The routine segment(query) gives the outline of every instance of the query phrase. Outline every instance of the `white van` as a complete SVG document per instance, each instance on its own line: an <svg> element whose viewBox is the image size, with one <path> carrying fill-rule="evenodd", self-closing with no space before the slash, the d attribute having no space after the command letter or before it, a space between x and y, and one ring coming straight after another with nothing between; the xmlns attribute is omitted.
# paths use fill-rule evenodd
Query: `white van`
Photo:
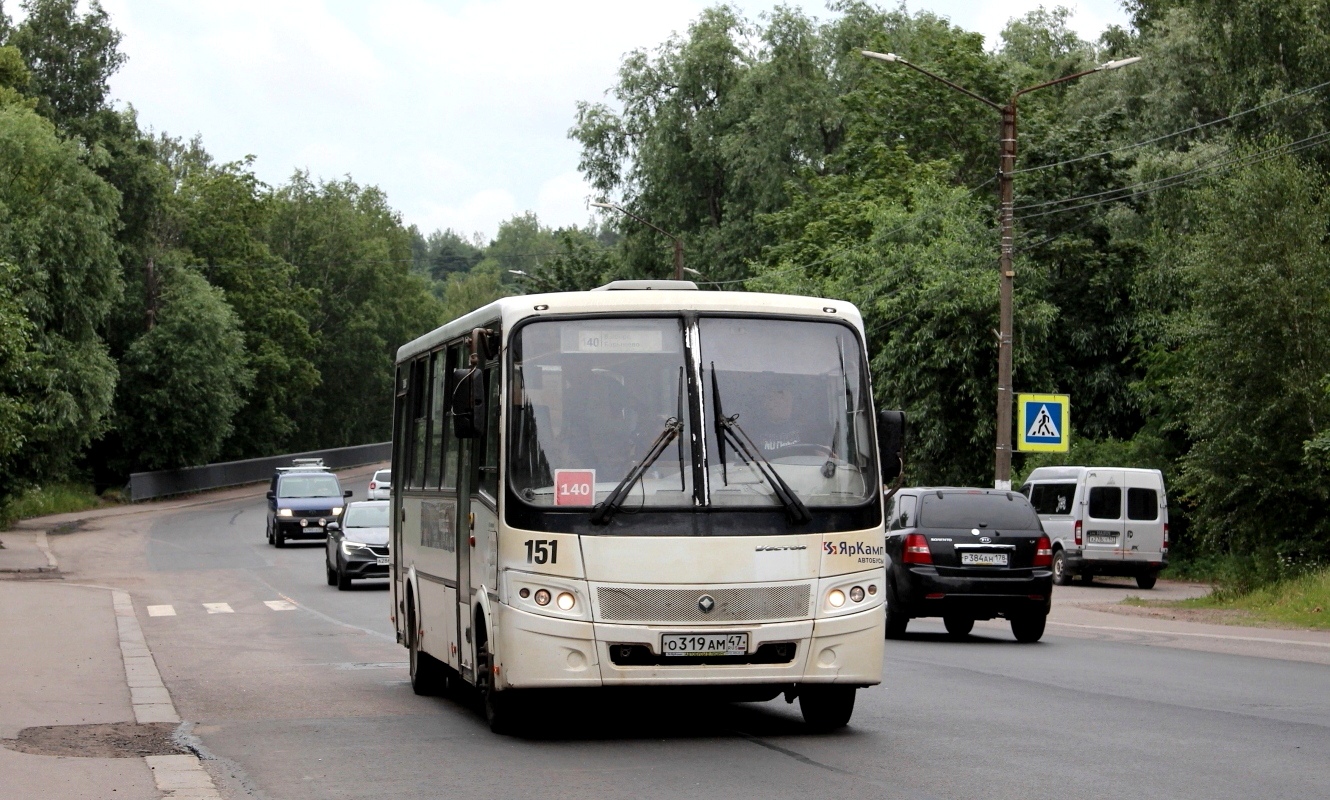
<svg viewBox="0 0 1330 800"><path fill-rule="evenodd" d="M1154 469L1067 466L1037 468L1031 472L1021 489L1037 512L1053 545L1052 571L1056 585L1067 585L1076 574L1087 584L1097 575L1132 576L1142 590L1154 587L1159 571L1167 566L1168 540L1168 511L1162 472Z"/></svg>

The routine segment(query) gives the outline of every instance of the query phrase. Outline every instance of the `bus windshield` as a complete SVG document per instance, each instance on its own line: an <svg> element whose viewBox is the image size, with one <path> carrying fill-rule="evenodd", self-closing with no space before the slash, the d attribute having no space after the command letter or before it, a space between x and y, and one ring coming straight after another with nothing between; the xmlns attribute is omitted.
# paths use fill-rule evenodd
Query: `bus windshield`
<svg viewBox="0 0 1330 800"><path fill-rule="evenodd" d="M623 510L709 506L779 508L783 503L812 507L859 506L875 498L876 485L867 385L860 344L852 329L838 323L703 316L691 330L681 317L657 318L556 320L530 323L514 333L509 478L514 493L531 505L583 510L605 500L636 465L654 452L654 460L625 496ZM695 476L706 476L702 491L694 486Z"/></svg>

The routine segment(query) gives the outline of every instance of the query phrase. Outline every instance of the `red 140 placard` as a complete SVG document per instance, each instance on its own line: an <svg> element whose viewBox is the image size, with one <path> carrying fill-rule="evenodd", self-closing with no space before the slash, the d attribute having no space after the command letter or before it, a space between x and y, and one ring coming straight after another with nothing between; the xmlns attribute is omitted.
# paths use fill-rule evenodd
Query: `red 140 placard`
<svg viewBox="0 0 1330 800"><path fill-rule="evenodd" d="M556 469L554 477L555 499L555 505L582 506L594 505L595 499L595 469Z"/></svg>

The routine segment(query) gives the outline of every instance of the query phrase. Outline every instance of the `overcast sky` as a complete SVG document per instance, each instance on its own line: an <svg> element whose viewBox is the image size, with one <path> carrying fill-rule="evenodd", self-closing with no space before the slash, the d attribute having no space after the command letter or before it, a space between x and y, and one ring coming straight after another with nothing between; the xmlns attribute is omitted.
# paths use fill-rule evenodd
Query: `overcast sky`
<svg viewBox="0 0 1330 800"><path fill-rule="evenodd" d="M444 228L491 237L501 221L530 209L553 227L588 221L587 189L577 170L579 147L567 138L578 100L599 101L613 84L623 54L638 48L654 48L675 31L683 31L709 3L694 0L642 3L603 0L145 0L101 0L122 36L128 62L110 82L115 101L136 107L142 126L184 138L200 133L207 150L221 162L255 155L257 175L272 185L281 184L298 168L318 178L350 177L382 188L407 222L426 232ZM911 0L909 10L928 9L983 35L991 47L1007 20L1040 6L1039 0ZM1062 2L1073 11L1072 25L1092 41L1110 24L1127 24L1120 0ZM740 0L731 4L753 19L776 3ZM814 16L828 18L824 2L790 2Z"/></svg>

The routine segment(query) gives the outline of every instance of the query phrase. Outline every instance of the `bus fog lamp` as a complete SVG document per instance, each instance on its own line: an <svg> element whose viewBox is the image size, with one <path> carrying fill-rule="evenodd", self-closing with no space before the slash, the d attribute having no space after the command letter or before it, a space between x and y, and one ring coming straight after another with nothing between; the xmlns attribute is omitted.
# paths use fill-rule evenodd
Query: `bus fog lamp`
<svg viewBox="0 0 1330 800"><path fill-rule="evenodd" d="M563 592L557 596L556 601L559 608L566 611L572 609L575 604L575 598L571 593Z"/></svg>
<svg viewBox="0 0 1330 800"><path fill-rule="evenodd" d="M856 603L864 601L865 596L865 592L863 588L859 586L855 586L849 591L849 596L852 601Z"/></svg>
<svg viewBox="0 0 1330 800"><path fill-rule="evenodd" d="M536 604L543 607L549 604L551 600L551 595L549 591L545 589L538 589L534 595L534 600Z"/></svg>
<svg viewBox="0 0 1330 800"><path fill-rule="evenodd" d="M839 608L844 605L846 598L844 592L838 589L835 589L828 593L827 600L828 604L834 608Z"/></svg>

